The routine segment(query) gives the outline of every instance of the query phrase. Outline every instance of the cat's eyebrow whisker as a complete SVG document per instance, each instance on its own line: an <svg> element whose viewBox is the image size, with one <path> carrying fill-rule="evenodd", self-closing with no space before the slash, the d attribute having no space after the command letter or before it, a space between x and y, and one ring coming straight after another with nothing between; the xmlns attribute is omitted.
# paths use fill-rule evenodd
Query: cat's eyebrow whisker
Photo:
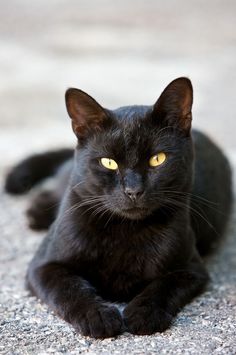
<svg viewBox="0 0 236 355"><path fill-rule="evenodd" d="M173 126L168 126L164 127L158 132L157 137L161 136L160 135L160 132L161 134L164 130L171 129L173 130Z"/></svg>
<svg viewBox="0 0 236 355"><path fill-rule="evenodd" d="M163 127L157 134L157 138L162 138L166 136L169 138L171 135L170 133L171 129L173 133L177 131L181 132L181 131L178 127L174 127L169 125L170 126ZM164 134L163 135L163 131L165 131L167 130L167 135L166 132L164 132Z"/></svg>

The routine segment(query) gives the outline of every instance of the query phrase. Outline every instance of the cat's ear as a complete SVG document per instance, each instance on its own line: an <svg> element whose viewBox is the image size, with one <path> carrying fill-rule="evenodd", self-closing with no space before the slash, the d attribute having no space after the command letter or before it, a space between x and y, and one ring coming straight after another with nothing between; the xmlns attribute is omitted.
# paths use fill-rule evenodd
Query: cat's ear
<svg viewBox="0 0 236 355"><path fill-rule="evenodd" d="M153 108L152 117L160 122L162 121L165 125L172 126L176 127L184 131L185 134L189 134L191 127L192 116L191 109L192 111L193 95L193 90L191 82L188 78L182 77L176 79L169 84L162 93Z"/></svg>
<svg viewBox="0 0 236 355"><path fill-rule="evenodd" d="M101 129L108 120L108 116L105 110L90 96L86 93L81 90L74 88L69 88L66 92L65 97L66 105L68 113L72 121L72 127L74 132L79 139L84 139L92 132L101 130Z"/></svg>

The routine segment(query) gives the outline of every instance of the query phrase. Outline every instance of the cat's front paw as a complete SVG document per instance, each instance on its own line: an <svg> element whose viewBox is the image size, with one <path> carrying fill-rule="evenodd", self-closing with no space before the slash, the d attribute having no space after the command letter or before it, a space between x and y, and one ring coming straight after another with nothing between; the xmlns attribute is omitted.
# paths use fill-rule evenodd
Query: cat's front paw
<svg viewBox="0 0 236 355"><path fill-rule="evenodd" d="M93 307L86 312L82 317L79 317L79 324L74 324L75 328L79 330L82 335L89 336L96 338L107 338L115 336L121 333L123 329L123 321L120 313L117 308L113 307L103 306Z"/></svg>
<svg viewBox="0 0 236 355"><path fill-rule="evenodd" d="M127 306L124 311L124 321L128 331L131 333L139 335L148 335L152 334L156 332L162 332L166 330L170 325L173 318L171 315L164 310L160 308L156 305L151 304L147 299L143 300L136 299L130 302Z"/></svg>

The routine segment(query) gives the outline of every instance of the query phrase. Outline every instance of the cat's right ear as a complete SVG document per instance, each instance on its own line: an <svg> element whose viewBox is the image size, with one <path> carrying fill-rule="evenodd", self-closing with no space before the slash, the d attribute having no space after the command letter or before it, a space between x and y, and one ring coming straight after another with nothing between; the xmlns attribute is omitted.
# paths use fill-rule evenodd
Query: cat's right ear
<svg viewBox="0 0 236 355"><path fill-rule="evenodd" d="M90 133L101 130L104 125L108 122L108 116L105 110L90 96L86 93L81 90L74 88L69 88L66 92L65 97L66 105L68 113L72 121L72 127L74 132L79 139L83 139L87 138Z"/></svg>

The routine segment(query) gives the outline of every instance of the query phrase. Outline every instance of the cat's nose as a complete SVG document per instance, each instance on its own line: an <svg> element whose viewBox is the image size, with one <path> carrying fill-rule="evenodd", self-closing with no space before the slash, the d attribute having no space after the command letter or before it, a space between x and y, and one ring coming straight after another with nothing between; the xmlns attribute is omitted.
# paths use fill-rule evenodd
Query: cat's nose
<svg viewBox="0 0 236 355"><path fill-rule="evenodd" d="M140 198L144 191L143 190L141 187L135 187L137 188L133 187L132 188L130 187L126 187L124 190L125 194L134 202L139 198Z"/></svg>

